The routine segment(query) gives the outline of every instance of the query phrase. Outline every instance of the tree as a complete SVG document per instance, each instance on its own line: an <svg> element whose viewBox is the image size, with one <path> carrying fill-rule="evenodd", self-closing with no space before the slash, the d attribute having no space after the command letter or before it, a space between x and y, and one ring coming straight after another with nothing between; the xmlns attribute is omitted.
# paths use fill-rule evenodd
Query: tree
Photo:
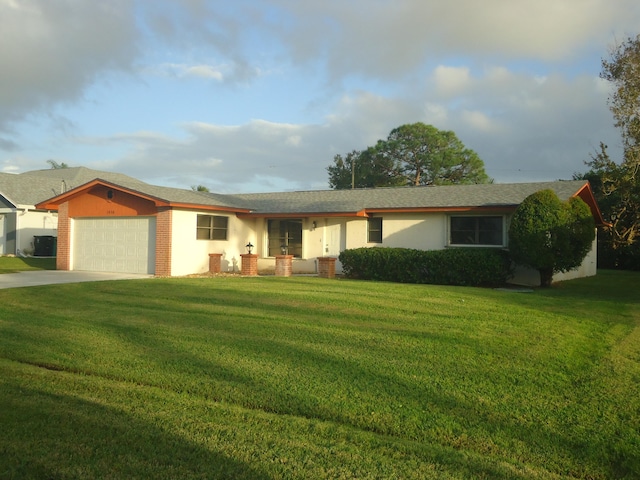
<svg viewBox="0 0 640 480"><path fill-rule="evenodd" d="M208 192L210 191L209 188L203 185L193 185L195 186L191 186L191 188L193 191L200 192Z"/></svg>
<svg viewBox="0 0 640 480"><path fill-rule="evenodd" d="M640 166L640 34L635 38L630 38L612 50L610 60L604 59L602 63L602 71L600 77L614 84L614 92L609 99L609 107L615 119L614 125L621 130L624 149L624 162L628 164L628 167L633 169L633 174L636 175Z"/></svg>
<svg viewBox="0 0 640 480"><path fill-rule="evenodd" d="M377 149L379 155L399 162L399 167L405 178L408 185L436 185L488 183L489 179L484 170L484 164L474 150L467 149L452 131L441 131L434 127L420 122L412 124L403 125L392 130L389 135L387 141L378 142Z"/></svg>
<svg viewBox="0 0 640 480"><path fill-rule="evenodd" d="M334 189L412 185L433 185L487 183L491 181L484 169L484 163L474 151L466 148L452 131L441 131L434 127L423 123L414 123L400 126L392 130L386 140L380 140L373 146L363 151L352 151L343 158L340 154L334 157L334 164L328 167L330 187Z"/></svg>
<svg viewBox="0 0 640 480"><path fill-rule="evenodd" d="M610 58L602 60L602 71L600 76L611 83L614 89L608 100L609 107L614 117L614 125L620 129L623 148L623 157L619 163L609 157L606 145L600 143L600 149L587 164L591 170L579 177L590 180L596 197L605 217L609 219L611 224L603 229L600 240L600 261L601 266L640 269L640 65L640 36L626 40L611 51Z"/></svg>
<svg viewBox="0 0 640 480"><path fill-rule="evenodd" d="M369 188L387 186L399 186L404 184L404 179L397 167L396 162L388 158L378 155L375 147L370 147L363 151L352 151L343 158L340 154L334 157L334 165L327 167L329 174L329 184L331 189Z"/></svg>
<svg viewBox="0 0 640 480"><path fill-rule="evenodd" d="M568 202L562 202L552 190L542 190L527 197L516 210L511 221L509 232L509 249L512 259L515 263L538 270L540 275L540 284L545 287L550 286L554 273L568 271L579 266L591 248L595 235L595 223L589 207L578 197L571 198Z"/></svg>
<svg viewBox="0 0 640 480"><path fill-rule="evenodd" d="M64 162L58 163L57 161L50 159L46 161L51 167L51 169L62 169L69 168L69 166L65 163Z"/></svg>

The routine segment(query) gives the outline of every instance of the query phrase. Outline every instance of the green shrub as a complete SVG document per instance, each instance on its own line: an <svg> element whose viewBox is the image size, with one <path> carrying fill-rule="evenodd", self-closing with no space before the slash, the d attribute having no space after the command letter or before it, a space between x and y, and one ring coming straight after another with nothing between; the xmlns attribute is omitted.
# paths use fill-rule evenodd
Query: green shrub
<svg viewBox="0 0 640 480"><path fill-rule="evenodd" d="M404 248L375 248L346 249L339 256L344 275L351 278L408 283L477 286L499 285L505 283L510 275L510 260L506 251L489 248L456 248L428 251Z"/></svg>
<svg viewBox="0 0 640 480"><path fill-rule="evenodd" d="M595 235L595 223L589 207L577 196L563 203L552 190L541 190L527 197L517 208L512 218L509 233L509 248L512 259L515 263L539 270L541 286L550 286L554 273L572 270L580 265L591 248Z"/></svg>

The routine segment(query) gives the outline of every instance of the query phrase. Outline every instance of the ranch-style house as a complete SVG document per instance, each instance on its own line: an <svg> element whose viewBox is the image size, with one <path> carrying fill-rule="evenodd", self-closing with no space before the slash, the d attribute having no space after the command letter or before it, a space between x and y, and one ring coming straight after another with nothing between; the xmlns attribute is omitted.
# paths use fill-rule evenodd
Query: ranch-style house
<svg viewBox="0 0 640 480"><path fill-rule="evenodd" d="M77 167L0 175L0 254L16 254L33 250L34 237L49 236L57 240L57 269L126 272L170 276L178 276L208 272L211 254L219 254L221 271L239 271L241 258L250 243L257 258L258 273L273 273L276 256L285 253L293 256L293 273L317 273L319 257L336 257L345 249L364 247L402 247L428 250L463 247L508 248L509 221L516 208L528 195L543 189L552 189L562 201L578 195L589 205L597 225L605 224L588 181L563 181L528 183L439 186L283 192L248 194L219 194L151 185L125 175ZM555 276L555 280L596 275L596 241L579 269ZM540 282L536 272L518 267L514 283L534 285Z"/></svg>

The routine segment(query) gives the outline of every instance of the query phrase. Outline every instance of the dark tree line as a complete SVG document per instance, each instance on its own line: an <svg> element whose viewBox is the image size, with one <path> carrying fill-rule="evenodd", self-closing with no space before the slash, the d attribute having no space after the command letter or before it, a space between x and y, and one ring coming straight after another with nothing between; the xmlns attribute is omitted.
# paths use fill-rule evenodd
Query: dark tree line
<svg viewBox="0 0 640 480"><path fill-rule="evenodd" d="M587 179L591 182L597 200L605 218L610 222L610 226L604 227L599 236L599 266L607 268L618 268L640 270L640 36L628 39L613 49L608 59L603 59L601 77L612 84L613 92L609 98L608 104L614 118L614 125L620 130L623 148L623 158L616 161L610 158L605 144L601 143L599 149L587 164L590 170L575 177Z"/></svg>

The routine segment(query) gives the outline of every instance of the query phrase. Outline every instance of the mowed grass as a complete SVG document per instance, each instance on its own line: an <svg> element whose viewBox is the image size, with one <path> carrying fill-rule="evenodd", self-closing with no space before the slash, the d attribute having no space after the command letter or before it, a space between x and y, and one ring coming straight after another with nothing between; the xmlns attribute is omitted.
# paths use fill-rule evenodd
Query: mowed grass
<svg viewBox="0 0 640 480"><path fill-rule="evenodd" d="M257 277L173 278L75 284L0 291L0 478L68 479L73 478L242 478L253 479L312 478L561 479L640 478L640 273L603 271L594 278L571 281L528 294L482 289L302 278Z"/></svg>
<svg viewBox="0 0 640 480"><path fill-rule="evenodd" d="M44 270L56 270L56 257L14 257L2 256L0 259L0 274L13 273L21 271Z"/></svg>

